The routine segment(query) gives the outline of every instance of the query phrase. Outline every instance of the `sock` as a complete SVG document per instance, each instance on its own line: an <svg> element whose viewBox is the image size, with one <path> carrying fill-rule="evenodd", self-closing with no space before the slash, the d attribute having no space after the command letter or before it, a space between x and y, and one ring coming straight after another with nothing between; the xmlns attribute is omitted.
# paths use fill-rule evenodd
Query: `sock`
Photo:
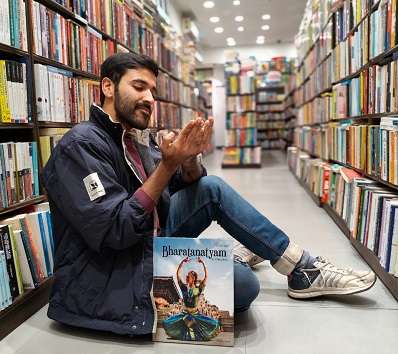
<svg viewBox="0 0 398 354"><path fill-rule="evenodd" d="M314 262L317 260L313 257L312 257L308 251L304 250L303 253L303 254L298 263L297 263L295 268L291 274L293 274L298 270L305 269L309 269L314 268Z"/></svg>

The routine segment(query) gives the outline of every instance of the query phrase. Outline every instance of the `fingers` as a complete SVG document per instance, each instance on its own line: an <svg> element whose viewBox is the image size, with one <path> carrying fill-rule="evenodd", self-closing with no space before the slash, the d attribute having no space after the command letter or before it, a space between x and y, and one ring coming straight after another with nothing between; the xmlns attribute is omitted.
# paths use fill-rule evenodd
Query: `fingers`
<svg viewBox="0 0 398 354"><path fill-rule="evenodd" d="M171 144L176 138L177 134L173 132L170 132L164 136L162 142L161 146L162 145L167 146Z"/></svg>
<svg viewBox="0 0 398 354"><path fill-rule="evenodd" d="M195 120L191 120L182 130L179 136L181 139L185 139L187 138L194 127L195 125Z"/></svg>

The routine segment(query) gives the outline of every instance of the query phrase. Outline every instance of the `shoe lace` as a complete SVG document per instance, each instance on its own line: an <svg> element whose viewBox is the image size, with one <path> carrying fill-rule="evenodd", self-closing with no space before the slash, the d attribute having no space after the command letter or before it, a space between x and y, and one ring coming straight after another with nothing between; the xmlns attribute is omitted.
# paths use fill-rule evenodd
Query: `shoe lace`
<svg viewBox="0 0 398 354"><path fill-rule="evenodd" d="M346 275L350 274L352 272L352 268L346 268L338 267L332 264L330 261L323 257L317 257L317 262L315 262L315 266L316 264L317 268L321 268L330 272L339 274Z"/></svg>

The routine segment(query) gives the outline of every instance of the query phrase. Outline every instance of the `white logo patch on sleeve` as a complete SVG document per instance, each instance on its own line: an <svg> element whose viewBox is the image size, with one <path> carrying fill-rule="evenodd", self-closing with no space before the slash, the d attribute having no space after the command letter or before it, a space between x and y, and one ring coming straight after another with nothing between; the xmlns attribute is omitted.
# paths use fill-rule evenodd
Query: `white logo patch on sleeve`
<svg viewBox="0 0 398 354"><path fill-rule="evenodd" d="M101 182L97 173L96 172L89 175L83 179L84 184L90 199L90 201L93 201L100 197L106 195L105 190Z"/></svg>

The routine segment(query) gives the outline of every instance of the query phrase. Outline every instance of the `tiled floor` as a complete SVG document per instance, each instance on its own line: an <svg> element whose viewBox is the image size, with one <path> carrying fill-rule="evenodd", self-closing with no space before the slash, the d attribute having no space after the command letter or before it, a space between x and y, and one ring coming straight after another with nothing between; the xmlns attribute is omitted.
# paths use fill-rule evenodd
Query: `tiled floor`
<svg viewBox="0 0 398 354"><path fill-rule="evenodd" d="M250 310L236 318L236 339L234 348L208 347L153 343L145 340L140 341L83 330L71 329L52 322L46 316L46 308L44 308L0 342L0 354L23 353L47 354L156 353L248 353L284 353L288 354L373 353L398 353L398 304L389 293L379 280L369 292L349 297L333 297L311 301L295 301L286 297L286 278L273 271L268 263L264 263L255 271L261 282L261 293ZM266 152L264 162L264 167L259 170L220 170L221 154L218 152L206 158L206 164L210 173L221 176L270 219L286 232L293 239L316 255L324 255L339 264L359 268L367 268L367 266L326 213L317 207L295 180L286 167L285 156L282 152ZM224 232L215 223L204 234L208 236L225 236Z"/></svg>

